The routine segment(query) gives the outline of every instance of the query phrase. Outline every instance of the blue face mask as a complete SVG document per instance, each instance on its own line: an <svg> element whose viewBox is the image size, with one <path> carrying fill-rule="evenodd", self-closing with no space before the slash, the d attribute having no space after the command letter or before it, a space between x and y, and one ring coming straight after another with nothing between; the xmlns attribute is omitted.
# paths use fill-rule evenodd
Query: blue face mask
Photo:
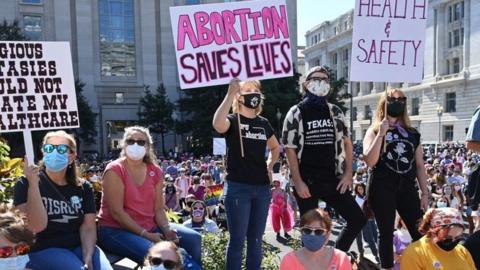
<svg viewBox="0 0 480 270"><path fill-rule="evenodd" d="M304 246L306 248L310 251L313 252L315 252L321 249L324 245L326 241L327 240L325 235L316 235L302 234L301 239Z"/></svg>
<svg viewBox="0 0 480 270"><path fill-rule="evenodd" d="M68 153L60 154L57 151L57 149L55 149L50 153L45 153L43 160L47 170L54 172L59 172L66 168L68 165L69 160L68 159Z"/></svg>

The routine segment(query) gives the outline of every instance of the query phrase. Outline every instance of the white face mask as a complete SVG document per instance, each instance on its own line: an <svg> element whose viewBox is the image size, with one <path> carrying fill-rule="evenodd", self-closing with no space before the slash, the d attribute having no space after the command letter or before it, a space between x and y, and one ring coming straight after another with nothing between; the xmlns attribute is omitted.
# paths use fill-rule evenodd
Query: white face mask
<svg viewBox="0 0 480 270"><path fill-rule="evenodd" d="M324 80L318 81L320 80L312 80L308 82L307 86L307 90L311 93L317 96L322 97L326 96L329 93L330 89L330 84L328 83Z"/></svg>
<svg viewBox="0 0 480 270"><path fill-rule="evenodd" d="M90 179L90 181L95 182L97 182L99 177L97 175L93 175Z"/></svg>
<svg viewBox="0 0 480 270"><path fill-rule="evenodd" d="M143 159L146 153L146 149L144 146L140 146L136 143L132 144L134 145L127 145L126 149L126 153L127 157L133 160L137 160L136 161Z"/></svg>
<svg viewBox="0 0 480 270"><path fill-rule="evenodd" d="M447 207L447 203L442 201L439 201L435 204L437 204L437 208L446 208Z"/></svg>
<svg viewBox="0 0 480 270"><path fill-rule="evenodd" d="M0 259L0 269L5 270L24 270L26 266L26 265L29 261L29 259L28 255L22 255L20 256L5 258Z"/></svg>
<svg viewBox="0 0 480 270"><path fill-rule="evenodd" d="M151 266L146 270L167 270L162 263L161 265L155 266Z"/></svg>

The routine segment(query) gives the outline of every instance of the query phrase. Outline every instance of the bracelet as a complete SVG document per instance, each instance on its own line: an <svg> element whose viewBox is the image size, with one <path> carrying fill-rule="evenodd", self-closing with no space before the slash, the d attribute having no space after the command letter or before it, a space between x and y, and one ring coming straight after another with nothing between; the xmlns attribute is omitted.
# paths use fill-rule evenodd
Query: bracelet
<svg viewBox="0 0 480 270"><path fill-rule="evenodd" d="M140 234L140 235L142 238L147 231L146 230L146 229L143 229Z"/></svg>

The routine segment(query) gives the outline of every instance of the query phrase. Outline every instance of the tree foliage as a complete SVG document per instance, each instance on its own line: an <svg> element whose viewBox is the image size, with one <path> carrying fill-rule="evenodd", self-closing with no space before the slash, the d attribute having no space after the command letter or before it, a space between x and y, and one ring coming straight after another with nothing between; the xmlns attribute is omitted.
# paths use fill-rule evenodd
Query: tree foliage
<svg viewBox="0 0 480 270"><path fill-rule="evenodd" d="M345 78L341 77L342 78L337 78L337 74L328 67L325 67L328 71L330 74L330 83L331 89L329 94L327 98L328 102L329 102L338 106L343 112L344 113L346 113L348 109L345 105L345 100L351 97L349 92L345 91L342 94L341 92L346 89L346 85L348 82Z"/></svg>
<svg viewBox="0 0 480 270"><path fill-rule="evenodd" d="M15 20L10 24L5 18L2 24L0 24L0 40L5 41L15 41L28 40L28 39L24 34L18 24L18 20Z"/></svg>
<svg viewBox="0 0 480 270"><path fill-rule="evenodd" d="M85 83L78 79L75 82L75 86L77 102L80 125L79 132L77 133L80 139L87 144L91 144L95 143L95 138L97 134L96 126L95 126L97 114L94 113L87 100L82 94Z"/></svg>
<svg viewBox="0 0 480 270"><path fill-rule="evenodd" d="M21 158L10 158L10 151L11 149L4 139L0 139L0 203L7 203L11 201L13 197L14 190L14 186L16 182L17 178L23 175L23 163Z"/></svg>

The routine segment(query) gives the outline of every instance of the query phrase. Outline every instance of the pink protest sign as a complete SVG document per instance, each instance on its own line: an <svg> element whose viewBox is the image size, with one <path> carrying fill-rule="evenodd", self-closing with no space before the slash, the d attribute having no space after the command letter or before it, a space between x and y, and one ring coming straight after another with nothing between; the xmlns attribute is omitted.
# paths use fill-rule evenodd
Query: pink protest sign
<svg viewBox="0 0 480 270"><path fill-rule="evenodd" d="M245 1L213 4L171 7L170 11L180 85L182 89L224 84L228 84L231 78L237 77L241 79L267 79L293 76L293 71L287 14L287 8L285 0L264 0L260 1Z"/></svg>
<svg viewBox="0 0 480 270"><path fill-rule="evenodd" d="M352 45L351 69L350 80L355 81L394 82L421 82L423 70L424 47L428 0L356 0Z"/></svg>

